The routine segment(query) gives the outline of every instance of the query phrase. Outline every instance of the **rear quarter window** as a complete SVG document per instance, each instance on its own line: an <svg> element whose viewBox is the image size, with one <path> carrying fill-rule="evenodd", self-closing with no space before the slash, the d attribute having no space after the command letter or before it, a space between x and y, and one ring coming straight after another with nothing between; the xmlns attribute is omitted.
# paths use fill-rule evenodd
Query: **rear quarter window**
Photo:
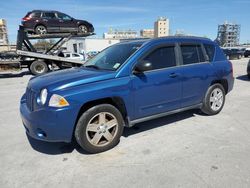
<svg viewBox="0 0 250 188"><path fill-rule="evenodd" d="M212 62L214 60L215 50L215 46L210 44L204 44L204 47L206 51L206 53L210 62Z"/></svg>
<svg viewBox="0 0 250 188"><path fill-rule="evenodd" d="M35 13L31 13L31 17L34 18L40 18L41 14L41 12L33 12Z"/></svg>

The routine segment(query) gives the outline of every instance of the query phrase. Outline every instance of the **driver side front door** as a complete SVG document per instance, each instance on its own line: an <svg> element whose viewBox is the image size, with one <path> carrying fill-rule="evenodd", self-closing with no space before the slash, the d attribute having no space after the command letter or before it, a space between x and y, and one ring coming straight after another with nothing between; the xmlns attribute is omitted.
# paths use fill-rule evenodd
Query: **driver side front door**
<svg viewBox="0 0 250 188"><path fill-rule="evenodd" d="M131 117L132 120L137 119L169 111L177 109L181 107L181 74L180 68L177 64L176 51L177 51L175 45L169 45L167 46L162 46L153 50L149 54L142 58L142 61L146 61L152 63L152 70L144 72L140 74L133 74L131 78L133 91L134 101L135 106L134 109L135 110L134 117Z"/></svg>

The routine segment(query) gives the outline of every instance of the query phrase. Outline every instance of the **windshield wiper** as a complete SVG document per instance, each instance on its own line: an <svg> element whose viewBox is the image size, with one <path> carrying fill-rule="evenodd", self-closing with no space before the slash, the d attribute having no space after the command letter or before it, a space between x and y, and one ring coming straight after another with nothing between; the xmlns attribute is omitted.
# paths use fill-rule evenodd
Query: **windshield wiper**
<svg viewBox="0 0 250 188"><path fill-rule="evenodd" d="M83 67L98 69L96 70L100 69L98 66L94 65L87 65Z"/></svg>

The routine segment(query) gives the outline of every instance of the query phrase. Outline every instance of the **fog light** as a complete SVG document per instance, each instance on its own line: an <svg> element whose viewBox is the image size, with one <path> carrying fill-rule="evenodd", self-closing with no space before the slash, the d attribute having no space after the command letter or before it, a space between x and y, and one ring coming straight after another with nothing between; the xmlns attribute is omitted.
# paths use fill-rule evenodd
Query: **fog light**
<svg viewBox="0 0 250 188"><path fill-rule="evenodd" d="M37 130L37 136L41 138L43 138L47 137L46 133L45 132L41 130Z"/></svg>

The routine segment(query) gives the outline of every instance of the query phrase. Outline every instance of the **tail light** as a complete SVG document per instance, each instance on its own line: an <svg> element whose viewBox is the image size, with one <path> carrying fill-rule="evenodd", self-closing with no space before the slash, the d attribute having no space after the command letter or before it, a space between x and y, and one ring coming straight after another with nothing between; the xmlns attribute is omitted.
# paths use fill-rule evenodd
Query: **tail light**
<svg viewBox="0 0 250 188"><path fill-rule="evenodd" d="M22 18L23 21L27 21L31 19L31 17L26 17Z"/></svg>

